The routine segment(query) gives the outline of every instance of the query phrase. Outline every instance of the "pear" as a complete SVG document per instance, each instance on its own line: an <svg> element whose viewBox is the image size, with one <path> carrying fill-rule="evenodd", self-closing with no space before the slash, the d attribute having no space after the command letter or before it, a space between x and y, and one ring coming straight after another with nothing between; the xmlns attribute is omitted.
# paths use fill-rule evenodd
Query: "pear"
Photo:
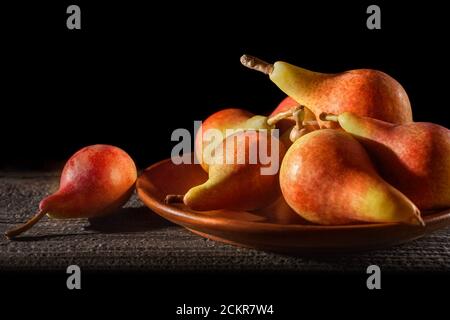
<svg viewBox="0 0 450 320"><path fill-rule="evenodd" d="M261 129L270 130L277 128L279 123L282 123L283 120L293 116L294 112L301 109L300 105L296 104L279 111L268 117L253 114L243 109L229 108L221 110L213 114L202 123L200 130L196 133L195 142L195 155L203 169L208 172L210 163L214 162L214 149L225 139L228 134L232 134L237 131L250 129L257 130ZM213 137L207 137L211 129L216 129L220 134L221 138L217 139Z"/></svg>
<svg viewBox="0 0 450 320"><path fill-rule="evenodd" d="M341 225L362 222L381 223L396 222L419 225L423 225L419 210L406 196L383 180L376 171L370 160L368 155L360 143L349 134L340 130L328 129L322 129L307 134L300 138L290 147L283 160L280 171L280 184L283 195L290 207L302 217L311 222L324 225Z"/></svg>
<svg viewBox="0 0 450 320"><path fill-rule="evenodd" d="M428 210L441 209L450 207L450 130L433 123L418 122L406 124L394 124L366 117L361 117L348 111L337 116L324 114L320 117L325 120L337 121L344 130L351 134L362 143L375 163L379 172L387 181L398 189L410 199L422 210Z"/></svg>
<svg viewBox="0 0 450 320"><path fill-rule="evenodd" d="M134 189L137 173L135 163L127 153L121 149L111 145L92 145L81 149L72 156L66 163L62 172L58 191L43 199L39 205L39 211L26 223L4 233L8 238L12 238L28 230L44 216L47 215L51 218L61 219L74 218L91 218L108 214L119 208L128 201Z"/></svg>
<svg viewBox="0 0 450 320"><path fill-rule="evenodd" d="M195 142L195 154L200 164L205 171L208 172L208 164L212 161L209 157L209 153L203 151L208 148L213 149L222 141L208 141L205 137L209 129L217 129L225 136L225 129L232 129L237 127L247 120L251 118L253 114L243 109L233 108L228 108L216 112L203 121L199 131L196 133Z"/></svg>
<svg viewBox="0 0 450 320"><path fill-rule="evenodd" d="M352 70L334 74L328 74L310 71L281 61L276 62L272 65L251 56L245 55L240 58L243 65L269 75L270 79L285 93L299 103L307 107L318 117L322 112L339 114L346 111L353 112L361 116L366 116L393 123L402 124L412 122L412 112L408 96L402 86L394 79L385 73L377 70L367 69ZM338 128L337 124L324 122L319 119L320 126Z"/></svg>
<svg viewBox="0 0 450 320"><path fill-rule="evenodd" d="M286 150L285 145L279 140L279 132L275 124L286 118L291 117L303 108L295 105L292 109L278 113L270 117L250 114L241 109L225 109L214 114L206 120L202 127L202 131L197 133L195 145L197 159L202 159L202 166L208 173L209 178L205 183L192 188L184 195L167 195L165 202L169 204L181 202L193 210L206 211L221 209L246 210L254 210L266 207L279 198L281 193L279 187L278 176L279 166ZM218 129L221 138L210 141L205 139L208 129ZM263 172L271 171L268 175Z"/></svg>
<svg viewBox="0 0 450 320"><path fill-rule="evenodd" d="M279 198L281 194L279 186L278 169L285 152L285 146L272 134L271 130L254 130L249 129L239 131L226 137L215 149L216 154L213 163L209 164L208 179L205 183L192 188L184 195L167 195L166 203L182 202L191 209L201 211L207 211L221 209L244 210L256 210L267 206ZM252 153L258 149L258 156L252 160ZM262 118L255 118L256 123L263 120ZM272 169L266 172L263 169ZM262 156L264 153L268 157Z"/></svg>

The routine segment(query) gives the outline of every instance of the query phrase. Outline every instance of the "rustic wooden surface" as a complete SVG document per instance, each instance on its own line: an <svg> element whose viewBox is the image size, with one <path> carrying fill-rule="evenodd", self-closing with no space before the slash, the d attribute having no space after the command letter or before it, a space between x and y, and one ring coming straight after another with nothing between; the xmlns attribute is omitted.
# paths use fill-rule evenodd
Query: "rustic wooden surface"
<svg viewBox="0 0 450 320"><path fill-rule="evenodd" d="M414 272L450 270L450 229L443 230L421 239L400 246L364 253L314 256L291 256L235 247L204 239L164 220L148 209L134 196L124 209L111 216L94 220L50 220L46 218L21 238L12 242L1 236L0 245L0 270L55 270L64 269L70 264L76 264L85 269L98 270L218 271L223 270L236 271L240 270L297 271L353 271L360 272L371 264L377 264L385 271L410 271ZM0 173L0 232L3 233L7 228L24 221L35 212L41 198L57 188L58 176L54 173Z"/></svg>

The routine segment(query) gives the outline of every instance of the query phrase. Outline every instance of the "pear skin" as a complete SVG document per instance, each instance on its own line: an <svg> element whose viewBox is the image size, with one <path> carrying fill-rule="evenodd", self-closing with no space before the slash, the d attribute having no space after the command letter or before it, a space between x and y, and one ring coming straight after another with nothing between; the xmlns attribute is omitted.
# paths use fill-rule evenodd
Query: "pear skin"
<svg viewBox="0 0 450 320"><path fill-rule="evenodd" d="M337 74L325 74L313 72L284 62L275 62L273 72L268 76L282 90L297 101L307 106L317 115L323 112L340 113L347 111L393 123L407 123L412 121L412 113L409 99L404 89L395 79L380 71L368 69L361 69L348 71ZM320 123L326 127L333 126L329 123Z"/></svg>
<svg viewBox="0 0 450 320"><path fill-rule="evenodd" d="M108 145L92 145L81 149L72 156L66 163L62 172L58 191L42 200L39 205L39 211L26 223L4 233L8 238L12 238L28 230L45 215L54 218L87 218L103 216L117 209L127 202L132 194L137 176L137 170L134 162L126 152L119 148Z"/></svg>
<svg viewBox="0 0 450 320"><path fill-rule="evenodd" d="M222 141L226 136L234 133L240 130L248 130L246 129L258 130L262 129L269 130L275 129L279 122L292 115L295 109L286 111L284 115L278 114L282 117L271 118L259 115L254 115L242 109L235 109L231 108L222 110L213 114L203 123L200 129L196 134L195 141L195 155L204 170L208 172L210 163L214 162L214 150ZM210 129L218 130L220 137L211 139L208 138L208 134Z"/></svg>
<svg viewBox="0 0 450 320"><path fill-rule="evenodd" d="M202 123L201 130L198 131L195 138L195 154L200 164L205 171L208 172L208 165L211 161L211 159L205 159L208 155L208 153L202 153L210 144L215 144L210 148L215 149L214 145L218 145L221 141L206 141L205 136L207 130L211 129L215 129L219 130L224 134L226 129L230 129L236 127L253 116L253 114L245 110L236 108L229 108L218 111L210 116ZM199 135L201 131L202 135Z"/></svg>
<svg viewBox="0 0 450 320"><path fill-rule="evenodd" d="M364 148L349 134L340 130L324 129L309 133L296 141L290 148L284 157L280 171L280 184L283 195L290 207L305 219L311 222L324 225L340 225L365 222L382 223L396 222L419 225L423 223L418 208L403 194L383 180L376 172Z"/></svg>
<svg viewBox="0 0 450 320"><path fill-rule="evenodd" d="M299 103L307 107L317 116L324 112L338 114L349 111L362 116L366 116L385 121L400 124L412 122L412 113L409 99L405 90L396 80L381 71L369 69L360 69L347 71L335 74L330 74L315 72L280 61L276 62L272 65L251 56L245 55L240 60L245 66L268 74L271 80L285 93ZM319 119L321 127L338 128L337 123L325 122Z"/></svg>
<svg viewBox="0 0 450 320"><path fill-rule="evenodd" d="M420 122L398 125L393 124L366 117L362 117L349 112L338 115L339 125L362 143L375 163L382 177L412 200L421 210L428 210L441 209L450 207L450 130L436 124Z"/></svg>
<svg viewBox="0 0 450 320"><path fill-rule="evenodd" d="M261 169L268 166L262 163L259 156L256 163L251 163L249 155L251 150L260 150L255 148L261 148L262 139L270 152L272 144L276 144L274 157L278 157L278 163L277 170L285 153L285 148L281 142L268 131L264 134L258 134L258 130L243 130L227 137L221 143L216 149L218 153L220 149L225 160L227 156L232 162L220 161L209 165L209 178L205 183L194 187L187 192L184 196L183 201L188 207L194 210L205 211L220 209L247 210L253 210L265 207L276 200L280 195L278 175L279 170L271 174L262 174ZM244 151L245 163L237 163L240 157L238 150ZM216 155L215 160L220 159ZM271 152L267 153L272 156Z"/></svg>
<svg viewBox="0 0 450 320"><path fill-rule="evenodd" d="M81 149L68 160L61 175L60 186L57 192L42 200L40 204L40 210L46 211L50 218L86 218L104 215L122 206L130 197L134 189L134 185L137 178L137 170L134 162L126 152L117 147L105 145L93 145Z"/></svg>

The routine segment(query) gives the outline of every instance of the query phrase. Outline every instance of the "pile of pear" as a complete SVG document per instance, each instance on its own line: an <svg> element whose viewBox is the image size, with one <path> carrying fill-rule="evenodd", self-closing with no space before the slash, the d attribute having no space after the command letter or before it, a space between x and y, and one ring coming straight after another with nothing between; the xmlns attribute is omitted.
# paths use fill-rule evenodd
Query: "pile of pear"
<svg viewBox="0 0 450 320"><path fill-rule="evenodd" d="M253 114L243 109L229 108L214 113L203 122L202 129L196 136L196 155L202 167L208 174L208 180L203 184L195 186L183 195L169 195L166 199L167 203L182 202L192 210L207 211L223 209L257 211L262 212L283 223L295 223L302 222L323 225L343 225L365 223L401 223L419 226L424 226L423 214L450 207L450 130L436 124L413 121L411 104L406 92L399 82L384 72L368 69L360 69L331 74L315 72L281 61L270 64L252 56L245 55L240 58L243 65L266 74L287 96L268 117ZM259 140L266 139L265 143L277 142L281 166L275 175L261 175L262 164L235 164L217 163L205 158L205 148L219 149L225 153L234 156L237 150L227 147L227 140L235 139L237 135L249 136L263 128L268 134L259 136ZM227 129L242 129L230 136L225 136L222 141L206 142L202 135L212 128L223 132ZM274 140L273 129L279 129L279 140ZM247 145L246 152L252 147Z"/></svg>

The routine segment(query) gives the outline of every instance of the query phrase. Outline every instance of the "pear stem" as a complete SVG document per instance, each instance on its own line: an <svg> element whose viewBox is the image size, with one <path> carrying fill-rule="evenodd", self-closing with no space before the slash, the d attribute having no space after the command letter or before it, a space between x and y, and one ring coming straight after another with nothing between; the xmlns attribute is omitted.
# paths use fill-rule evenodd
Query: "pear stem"
<svg viewBox="0 0 450 320"><path fill-rule="evenodd" d="M306 126L308 125L313 126L319 126L319 125L318 121L314 120L310 120L306 121L303 121L303 125Z"/></svg>
<svg viewBox="0 0 450 320"><path fill-rule="evenodd" d="M272 72L274 67L273 64L268 63L258 58L248 55L244 54L240 59L241 63L248 68L258 71L259 71L265 74L270 75Z"/></svg>
<svg viewBox="0 0 450 320"><path fill-rule="evenodd" d="M17 236L33 227L42 217L46 215L47 212L43 210L39 210L34 216L25 223L19 226L9 230L5 232L5 236L9 239L11 239Z"/></svg>
<svg viewBox="0 0 450 320"><path fill-rule="evenodd" d="M424 221L420 216L416 216L415 218L416 222L416 224L422 227L425 227L426 225Z"/></svg>
<svg viewBox="0 0 450 320"><path fill-rule="evenodd" d="M328 114L324 112L319 115L319 119L323 121L331 121L338 122L338 116L333 114Z"/></svg>
<svg viewBox="0 0 450 320"><path fill-rule="evenodd" d="M303 125L304 116L305 114L303 109L299 109L299 110L294 111L292 115L296 123L295 126L295 128L299 130L303 128L304 124Z"/></svg>
<svg viewBox="0 0 450 320"><path fill-rule="evenodd" d="M282 120L289 117L293 116L295 112L297 112L303 109L303 106L297 106L285 112L281 112L271 117L267 120L267 124L269 125L273 125Z"/></svg>
<svg viewBox="0 0 450 320"><path fill-rule="evenodd" d="M164 202L166 204L183 203L184 195L177 195L171 194L166 196Z"/></svg>
<svg viewBox="0 0 450 320"><path fill-rule="evenodd" d="M305 114L304 110L303 108L294 112L293 113L293 117L296 123L295 125L291 130L289 137L292 143L294 142L303 135L304 135L305 131L303 122Z"/></svg>

